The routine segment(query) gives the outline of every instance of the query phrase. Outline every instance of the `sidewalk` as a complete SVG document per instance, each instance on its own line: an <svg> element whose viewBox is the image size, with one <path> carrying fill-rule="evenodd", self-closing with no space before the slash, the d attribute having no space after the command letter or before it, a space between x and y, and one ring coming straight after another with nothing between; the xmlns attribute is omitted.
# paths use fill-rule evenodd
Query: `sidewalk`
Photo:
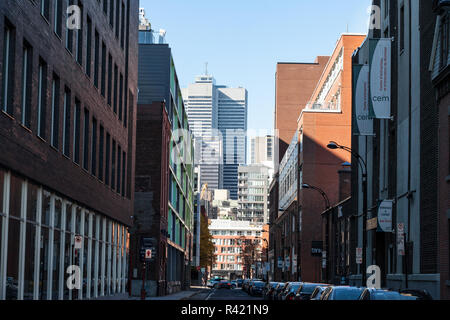
<svg viewBox="0 0 450 320"><path fill-rule="evenodd" d="M145 301L146 300L187 300L194 295L200 292L200 291L208 289L207 287L197 286L192 286L189 290L181 291L170 295L158 297L146 297ZM140 297L130 297L127 292L126 294L118 294L111 296L98 297L98 298L91 300L141 300Z"/></svg>

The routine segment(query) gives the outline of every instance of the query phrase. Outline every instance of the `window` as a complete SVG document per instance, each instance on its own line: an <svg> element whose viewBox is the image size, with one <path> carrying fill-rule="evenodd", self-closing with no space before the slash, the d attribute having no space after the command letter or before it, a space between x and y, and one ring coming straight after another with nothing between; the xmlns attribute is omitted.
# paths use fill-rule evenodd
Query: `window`
<svg viewBox="0 0 450 320"><path fill-rule="evenodd" d="M69 52L73 53L73 30L66 27L66 47L69 51ZM67 0L66 2L68 8L74 4L73 0Z"/></svg>
<svg viewBox="0 0 450 320"><path fill-rule="evenodd" d="M37 133L40 138L45 139L46 131L46 126L45 119L46 121L47 99L47 64L41 59L39 60L38 81L38 90L37 113Z"/></svg>
<svg viewBox="0 0 450 320"><path fill-rule="evenodd" d="M82 61L83 55L83 51L82 53L83 47L83 7L80 1L78 4L80 12L80 16L81 16L79 23L80 21L80 29L77 29L77 39L76 58L77 62L81 65L82 65L83 59Z"/></svg>
<svg viewBox="0 0 450 320"><path fill-rule="evenodd" d="M71 94L69 89L65 87L64 98L64 112L63 133L63 154L68 157L70 157L70 126L71 104Z"/></svg>
<svg viewBox="0 0 450 320"><path fill-rule="evenodd" d="M94 118L93 117L92 124L92 139L91 146L92 144L91 153L91 171L92 175L96 176L97 174L96 170L97 170L96 162L97 160L97 120Z"/></svg>
<svg viewBox="0 0 450 320"><path fill-rule="evenodd" d="M113 29L114 25L114 0L109 0L110 5L109 20L110 24Z"/></svg>
<svg viewBox="0 0 450 320"><path fill-rule="evenodd" d="M125 187L126 169L126 153L124 150L122 157L123 157L122 164L122 196L125 196Z"/></svg>
<svg viewBox="0 0 450 320"><path fill-rule="evenodd" d="M117 187L116 189L119 194L121 193L121 159L122 153L120 145L118 145L117 158Z"/></svg>
<svg viewBox="0 0 450 320"><path fill-rule="evenodd" d="M99 142L99 153L98 178L102 181L103 181L103 177L104 159L104 127L100 125Z"/></svg>
<svg viewBox="0 0 450 320"><path fill-rule="evenodd" d="M99 34L97 30L95 30L94 43L94 86L98 88L99 86L99 57L100 53L99 52L100 48L99 47Z"/></svg>
<svg viewBox="0 0 450 320"><path fill-rule="evenodd" d="M118 110L119 120L122 121L122 115L123 97L123 76L124 75L120 74L120 78L119 93L119 105Z"/></svg>
<svg viewBox="0 0 450 320"><path fill-rule="evenodd" d="M406 28L405 21L405 9L403 4L402 7L400 9L400 51L404 50L405 48L405 26Z"/></svg>
<svg viewBox="0 0 450 320"><path fill-rule="evenodd" d="M114 191L116 188L116 142L113 138L112 148L111 163L111 187Z"/></svg>
<svg viewBox="0 0 450 320"><path fill-rule="evenodd" d="M50 19L50 14L49 1L51 0L41 0L41 14L48 22Z"/></svg>
<svg viewBox="0 0 450 320"><path fill-rule="evenodd" d="M55 5L54 12L54 31L61 39L62 29L62 0L54 0Z"/></svg>
<svg viewBox="0 0 450 320"><path fill-rule="evenodd" d="M112 104L112 58L111 54L109 54L108 63L108 100L108 105L111 106Z"/></svg>
<svg viewBox="0 0 450 320"><path fill-rule="evenodd" d="M80 164L80 127L81 109L81 105L80 101L77 99L75 100L74 119L74 131L73 152L74 162L78 164Z"/></svg>
<svg viewBox="0 0 450 320"><path fill-rule="evenodd" d="M21 116L21 123L25 126L29 128L30 124L31 100L32 78L32 48L28 43L24 42L23 52L22 75L22 93Z"/></svg>
<svg viewBox="0 0 450 320"><path fill-rule="evenodd" d="M52 106L51 133L51 145L56 148L58 149L59 139L59 106L60 92L59 94L60 86L60 81L58 76L54 74L53 73L52 88Z"/></svg>
<svg viewBox="0 0 450 320"><path fill-rule="evenodd" d="M114 70L114 94L113 109L114 113L117 113L118 91L118 67L115 63Z"/></svg>
<svg viewBox="0 0 450 320"><path fill-rule="evenodd" d="M5 22L3 50L3 64L2 81L1 106L2 110L13 116L13 106L12 101L14 88L13 90L14 79L13 81L14 52L13 30Z"/></svg>
<svg viewBox="0 0 450 320"><path fill-rule="evenodd" d="M110 144L110 135L108 132L106 135L106 144L105 163L105 183L106 185L110 185Z"/></svg>
<svg viewBox="0 0 450 320"><path fill-rule="evenodd" d="M85 108L84 111L84 125L83 144L84 142L83 149L83 168L88 171L89 169L89 119L89 110Z"/></svg>
<svg viewBox="0 0 450 320"><path fill-rule="evenodd" d="M92 22L90 17L88 15L87 18L87 36L86 51L87 49L86 56L86 73L90 78L91 76L91 67L92 47Z"/></svg>
<svg viewBox="0 0 450 320"><path fill-rule="evenodd" d="M102 58L101 77L101 94L104 98L105 97L106 85L106 46L104 42L102 42Z"/></svg>
<svg viewBox="0 0 450 320"><path fill-rule="evenodd" d="M120 0L116 0L116 21L115 32L116 38L119 38L120 26L120 9L121 5L120 4ZM111 0L112 3L115 0Z"/></svg>
<svg viewBox="0 0 450 320"><path fill-rule="evenodd" d="M121 47L124 48L124 42L125 38L124 34L125 24L125 5L122 1L122 8L121 25Z"/></svg>
<svg viewBox="0 0 450 320"><path fill-rule="evenodd" d="M440 41L441 45L440 46L441 50L440 51L440 68L444 68L446 67L448 62L449 46L449 20L448 16L443 16L441 25L440 36L441 34Z"/></svg>

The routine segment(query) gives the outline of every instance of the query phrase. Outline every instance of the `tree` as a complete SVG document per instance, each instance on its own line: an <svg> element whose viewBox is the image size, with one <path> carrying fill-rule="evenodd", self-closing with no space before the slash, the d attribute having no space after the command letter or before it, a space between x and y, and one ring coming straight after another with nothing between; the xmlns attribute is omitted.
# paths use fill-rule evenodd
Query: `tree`
<svg viewBox="0 0 450 320"><path fill-rule="evenodd" d="M215 247L212 241L212 236L209 231L208 224L208 219L201 213L200 230L200 266L206 268L213 265L215 262Z"/></svg>
<svg viewBox="0 0 450 320"><path fill-rule="evenodd" d="M241 237L240 238L241 250L240 257L241 255L242 264L246 269L246 277L249 278L252 276L250 271L251 267L251 266L255 264L255 262L260 261L261 257L260 248L256 240L252 241L251 239L247 239L243 236Z"/></svg>

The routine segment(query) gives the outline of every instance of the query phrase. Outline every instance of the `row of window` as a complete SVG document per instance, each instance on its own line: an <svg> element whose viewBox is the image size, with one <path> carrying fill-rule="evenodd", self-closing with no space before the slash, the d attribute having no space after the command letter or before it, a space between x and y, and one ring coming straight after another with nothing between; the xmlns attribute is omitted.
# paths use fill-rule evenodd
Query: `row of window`
<svg viewBox="0 0 450 320"><path fill-rule="evenodd" d="M21 113L19 118L22 125L32 130L32 119L35 119L35 125L36 134L42 139L50 142L51 146L59 150L60 146L64 155L70 158L75 162L121 195L125 196L125 187L127 156L126 151L115 141L93 115L91 119L90 111L87 106L82 107L81 101L77 97L73 98L75 102L72 108L72 92L67 86L62 87L61 80L57 74L53 73L49 88L48 66L43 59L39 58L37 85L38 91L36 104L32 98L33 76L32 55L33 49L26 39L23 44ZM6 23L4 33L4 68L2 83L1 105L3 111L14 117L13 98L13 70L15 66L13 62L14 53L12 49L14 42L12 37L13 29L9 23ZM47 100L49 89L51 93L50 98L51 102ZM62 110L60 110L61 97L63 93ZM62 140L60 144L60 126L62 133ZM37 106L36 110L31 109L33 104ZM47 131L47 123L51 125Z"/></svg>
<svg viewBox="0 0 450 320"><path fill-rule="evenodd" d="M119 120L127 128L127 103L124 99L126 89L124 89L124 77L117 64L113 60L111 52L107 53L107 48L104 40L101 40L98 30L94 26L91 17L87 13L85 21L84 9L82 1L78 0L76 4L79 8L79 12L74 11L70 14L66 16L63 12L63 5L62 0L51 1L49 0L41 0L41 15L50 23L51 4L54 4L53 12L54 14L54 32L60 39L62 36L62 16L66 17L69 25L72 15L79 14L80 18L78 27L81 29L69 29L66 25L65 46L70 53L75 54L75 60L83 67L83 48L86 48L86 61L84 66L86 75L91 78L93 72L93 79L94 85L106 99L108 104L118 116ZM125 39L125 4L119 0L110 0L110 26L116 30L116 38L119 38L120 31L120 43L123 50ZM65 13L69 7L75 5L75 0L65 0ZM108 14L108 1L104 0L104 4L103 8L106 15ZM86 25L86 40L84 43L83 34ZM116 12L116 20L114 20L114 12Z"/></svg>
<svg viewBox="0 0 450 320"><path fill-rule="evenodd" d="M213 235L220 235L229 236L236 235L241 236L245 235L250 236L260 236L262 232L258 231L242 231L224 230L220 230L222 231L216 230L212 230L210 233Z"/></svg>
<svg viewBox="0 0 450 320"><path fill-rule="evenodd" d="M114 222L105 217L47 191L41 187L8 172L0 170L0 300L8 299L31 300L61 300L84 299L124 292L127 275L128 233L124 226ZM69 267L74 265L79 267L83 287L79 290L68 287ZM75 239L77 235L81 236L81 249L75 249Z"/></svg>

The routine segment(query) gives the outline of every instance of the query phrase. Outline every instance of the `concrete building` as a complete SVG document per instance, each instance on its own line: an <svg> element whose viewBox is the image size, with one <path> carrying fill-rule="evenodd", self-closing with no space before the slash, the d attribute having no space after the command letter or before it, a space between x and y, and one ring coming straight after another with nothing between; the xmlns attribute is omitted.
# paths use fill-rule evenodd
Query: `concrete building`
<svg viewBox="0 0 450 320"><path fill-rule="evenodd" d="M231 200L229 194L230 194L229 190L224 190L214 189L213 192L213 199L211 205L211 219L235 220L237 219L238 211L238 200Z"/></svg>
<svg viewBox="0 0 450 320"><path fill-rule="evenodd" d="M250 273L256 275L256 267L258 262L261 262L262 256L262 248L263 242L262 238L264 235L262 226L254 225L247 221L211 220L209 227L210 233L212 234L215 247L216 261L212 269L212 276L223 276L229 279L248 277ZM244 257L243 252L248 252L245 248L252 248L248 259ZM254 269L251 268L254 264ZM250 270L254 270L252 273Z"/></svg>
<svg viewBox="0 0 450 320"><path fill-rule="evenodd" d="M132 223L134 196L134 164L137 84L137 43L138 1L123 1L121 6L104 1L72 1L80 10L81 31L67 28L66 19L67 1L17 1L3 0L0 4L0 144L0 299L55 300L89 299L125 292L129 267L128 230ZM75 265L79 267L83 288L71 291L66 285L68 267Z"/></svg>
<svg viewBox="0 0 450 320"><path fill-rule="evenodd" d="M250 164L259 164L267 166L273 168L274 160L275 159L274 154L275 151L274 136L269 135L261 137L251 137L251 153Z"/></svg>
<svg viewBox="0 0 450 320"><path fill-rule="evenodd" d="M390 48L383 60L392 77L382 80L390 90L386 111L390 112L386 118L376 117L371 120L374 135L354 135L352 141L352 149L360 155L367 165L368 203L367 221L376 221L367 227L361 215L356 226L356 243L366 254L366 265L354 266L350 282L360 284L361 274L370 265L377 264L382 271L382 285L391 288L403 288L426 289L435 299L439 299L441 292L446 292L441 287L441 267L445 268L445 263L448 251L444 253L445 239L441 242L439 229L441 223L446 223L446 219L440 219L439 194L442 178L439 173L439 116L435 90L432 81L432 74L429 70L436 22L432 1L373 1L381 8L380 27L370 30L368 38L360 49L355 54L354 64L374 66L379 71L380 64L372 64L373 44L377 41L385 41L390 44ZM352 194L353 212L364 214L363 205L362 174L355 160L352 170L354 172ZM391 232L377 232L380 226L377 207L381 201L392 201ZM370 91L377 89L380 82L378 78L370 80ZM364 249L363 239L368 240Z"/></svg>
<svg viewBox="0 0 450 320"><path fill-rule="evenodd" d="M131 294L140 295L143 278L146 280L145 287L149 296L170 294L189 287L193 259L194 225L194 148L179 84L171 49L168 44L156 44L147 40L155 37L150 30L140 31L139 54L139 86L136 149L136 180L134 222L130 241L131 263ZM143 277L142 270L143 261L140 256L143 248L152 248L152 257Z"/></svg>
<svg viewBox="0 0 450 320"><path fill-rule="evenodd" d="M270 178L273 171L271 168L261 165L247 165L245 166L239 166L238 171L239 176L238 185L238 206L239 204L237 219L243 221L249 221L255 224L267 224L269 220L269 216L268 203Z"/></svg>

